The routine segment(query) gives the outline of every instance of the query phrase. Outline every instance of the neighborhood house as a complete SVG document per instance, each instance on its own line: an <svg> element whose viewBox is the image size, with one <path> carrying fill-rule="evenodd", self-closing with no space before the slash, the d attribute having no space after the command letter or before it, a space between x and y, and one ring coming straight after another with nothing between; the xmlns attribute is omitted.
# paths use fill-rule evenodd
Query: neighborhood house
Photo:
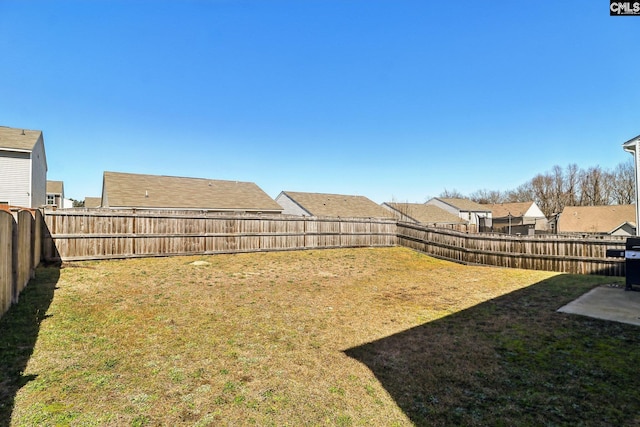
<svg viewBox="0 0 640 427"><path fill-rule="evenodd" d="M46 184L47 166L43 135L42 131L10 128L0 126L0 180L0 204L31 208L37 208L46 204Z"/></svg>
<svg viewBox="0 0 640 427"><path fill-rule="evenodd" d="M369 218L394 218L393 214L376 203L369 199L363 196L299 192L283 191L276 197L276 201L283 210L283 214L302 216L311 216Z"/></svg>
<svg viewBox="0 0 640 427"><path fill-rule="evenodd" d="M129 173L111 172L105 172L103 177L101 206L105 208L120 209L155 209L200 210L214 212L256 213L268 213L279 214L283 209L253 182L228 181L200 178L188 178L159 175L145 175Z"/></svg>
<svg viewBox="0 0 640 427"><path fill-rule="evenodd" d="M492 223L492 214L491 209L485 206L467 199L459 198L439 198L435 197L426 202L426 205L436 206L468 222L470 226L474 227L478 231L491 231Z"/></svg>
<svg viewBox="0 0 640 427"><path fill-rule="evenodd" d="M466 228L468 222L457 216L437 206L420 203L402 203L386 202L381 205L392 212L398 220L406 222L419 223L425 225L437 227L444 227L462 230Z"/></svg>
<svg viewBox="0 0 640 427"><path fill-rule="evenodd" d="M635 205L608 205L606 206L568 206L563 209L557 220L557 227L558 233L572 233L605 234L620 236L634 236L636 232L636 210Z"/></svg>
<svg viewBox="0 0 640 427"><path fill-rule="evenodd" d="M244 182L207 179L111 172L104 172L101 208L123 209L186 210L201 210L213 212L256 213L268 213L277 214L281 213L282 208L253 182Z"/></svg>
<svg viewBox="0 0 640 427"><path fill-rule="evenodd" d="M484 205L491 210L493 231L511 234L533 235L537 231L548 231L548 221L544 214L535 202L530 201L528 202L505 203Z"/></svg>

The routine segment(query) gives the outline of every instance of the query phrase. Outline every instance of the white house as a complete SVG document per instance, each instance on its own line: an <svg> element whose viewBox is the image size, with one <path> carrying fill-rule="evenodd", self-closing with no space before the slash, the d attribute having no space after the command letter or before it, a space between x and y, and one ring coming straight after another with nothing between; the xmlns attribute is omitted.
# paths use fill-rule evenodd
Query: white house
<svg viewBox="0 0 640 427"><path fill-rule="evenodd" d="M47 166L43 135L42 131L19 129L0 126L0 204L32 208L40 207L46 204L46 182Z"/></svg>
<svg viewBox="0 0 640 427"><path fill-rule="evenodd" d="M494 231L512 234L535 234L535 231L544 231L548 230L548 221L544 214L534 201L526 202L502 203L497 204L483 205L492 210L492 221Z"/></svg>
<svg viewBox="0 0 640 427"><path fill-rule="evenodd" d="M53 181L47 180L46 203L47 206L54 206L62 209L73 208L73 200L64 197L64 185L63 181Z"/></svg>
<svg viewBox="0 0 640 427"><path fill-rule="evenodd" d="M471 225L477 227L477 231L483 231L490 230L492 225L492 213L491 209L468 199L456 198L432 198L424 204L429 205L436 206L466 221Z"/></svg>

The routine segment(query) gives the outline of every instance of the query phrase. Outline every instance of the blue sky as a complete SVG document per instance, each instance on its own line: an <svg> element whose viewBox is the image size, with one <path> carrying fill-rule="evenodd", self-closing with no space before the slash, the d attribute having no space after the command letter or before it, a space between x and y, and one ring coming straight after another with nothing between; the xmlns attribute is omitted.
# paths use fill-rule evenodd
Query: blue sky
<svg viewBox="0 0 640 427"><path fill-rule="evenodd" d="M606 1L468 1L450 2L395 0L75 0L0 0L0 125L44 131L49 180L64 180L66 197L100 196L103 170L256 182L274 199L282 190L365 195L375 201L423 202L447 188L467 194L479 189L509 190L556 165L612 168L629 158L620 145L640 133L640 54L640 17L610 17Z"/></svg>

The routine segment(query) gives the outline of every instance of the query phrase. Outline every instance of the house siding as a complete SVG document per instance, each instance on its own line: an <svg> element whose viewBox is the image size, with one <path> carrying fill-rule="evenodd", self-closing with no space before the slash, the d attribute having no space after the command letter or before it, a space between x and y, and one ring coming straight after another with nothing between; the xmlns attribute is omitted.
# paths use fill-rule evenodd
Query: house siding
<svg viewBox="0 0 640 427"><path fill-rule="evenodd" d="M46 161L43 138L41 135L35 145L31 155L31 203L30 207L34 208L44 206L46 203L46 180L47 168Z"/></svg>
<svg viewBox="0 0 640 427"><path fill-rule="evenodd" d="M310 216L310 213L305 210L296 203L289 197L286 194L282 193L277 196L275 200L283 209L282 214L288 215L305 216Z"/></svg>
<svg viewBox="0 0 640 427"><path fill-rule="evenodd" d="M0 201L8 202L12 205L26 207L31 207L30 170L30 166L31 162L29 153L23 152L8 151L0 150L0 170L3 172L0 175Z"/></svg>
<svg viewBox="0 0 640 427"><path fill-rule="evenodd" d="M612 234L612 235L617 236L627 236L627 237L631 236L635 236L635 228L630 225L629 223L625 224L621 227L615 230Z"/></svg>

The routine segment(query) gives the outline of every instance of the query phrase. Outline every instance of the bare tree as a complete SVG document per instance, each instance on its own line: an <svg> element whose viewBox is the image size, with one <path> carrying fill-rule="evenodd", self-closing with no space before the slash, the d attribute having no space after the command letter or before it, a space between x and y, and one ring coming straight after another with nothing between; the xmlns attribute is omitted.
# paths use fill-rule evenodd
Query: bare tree
<svg viewBox="0 0 640 427"><path fill-rule="evenodd" d="M481 190L477 190L468 197L473 201L482 204L492 204L503 203L504 199L503 194L499 191L495 191L485 189Z"/></svg>
<svg viewBox="0 0 640 427"><path fill-rule="evenodd" d="M523 202L530 201L534 200L534 195L532 186L530 181L519 186L515 189L507 192L504 198L504 202L508 202L512 203L517 202Z"/></svg>
<svg viewBox="0 0 640 427"><path fill-rule="evenodd" d="M565 184L565 195L562 207L556 212L561 212L564 206L576 206L578 202L579 196L579 182L580 170L576 164L571 164L567 166L564 176Z"/></svg>
<svg viewBox="0 0 640 427"><path fill-rule="evenodd" d="M465 196L457 190L456 189L448 190L445 187L444 191L437 197L446 198L465 198Z"/></svg>
<svg viewBox="0 0 640 427"><path fill-rule="evenodd" d="M612 201L616 204L631 204L635 203L635 172L633 158L628 161L618 164L613 173L613 178L614 184L612 190Z"/></svg>
<svg viewBox="0 0 640 427"><path fill-rule="evenodd" d="M581 172L580 177L580 206L597 206L609 204L608 190L606 186L606 172L602 170L599 166L595 166Z"/></svg>
<svg viewBox="0 0 640 427"><path fill-rule="evenodd" d="M552 175L548 174L543 175L539 174L531 180L531 185L533 193L533 199L545 215L548 216L554 212L556 208L552 199L554 185L554 181Z"/></svg>

